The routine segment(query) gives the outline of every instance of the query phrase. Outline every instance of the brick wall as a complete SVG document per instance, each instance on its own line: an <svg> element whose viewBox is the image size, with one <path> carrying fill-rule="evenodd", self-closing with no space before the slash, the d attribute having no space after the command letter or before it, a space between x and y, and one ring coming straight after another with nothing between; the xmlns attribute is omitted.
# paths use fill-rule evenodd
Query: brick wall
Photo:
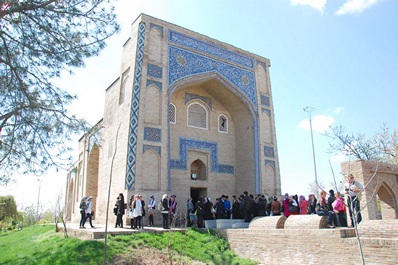
<svg viewBox="0 0 398 265"><path fill-rule="evenodd" d="M255 259L262 264L362 264L358 246L358 242L354 236L354 229L304 229L300 228L300 220L290 221L298 227L289 229L268 229L264 227L263 229L254 228L244 229L217 229L218 232L227 239L232 249L243 257ZM367 264L397 264L398 242L398 219L385 221L365 221L358 226L359 233L362 234L361 239L365 262ZM385 237L389 234L394 234L394 238L380 238L384 233ZM297 216L292 216L287 219L293 219ZM383 227L389 227L383 231ZM370 231L378 231L376 234ZM308 223L308 221L301 220Z"/></svg>

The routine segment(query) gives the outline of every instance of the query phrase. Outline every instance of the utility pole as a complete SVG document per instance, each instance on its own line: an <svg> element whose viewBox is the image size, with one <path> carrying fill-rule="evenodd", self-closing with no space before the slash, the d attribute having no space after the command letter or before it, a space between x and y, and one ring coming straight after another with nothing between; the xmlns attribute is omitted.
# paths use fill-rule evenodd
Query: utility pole
<svg viewBox="0 0 398 265"><path fill-rule="evenodd" d="M317 192L319 187L318 183L317 174L316 163L315 152L314 145L313 134L312 125L311 112L316 108L307 106L302 109L309 114L310 134L311 133L312 150L313 156L313 163L314 167L315 181L317 188Z"/></svg>
<svg viewBox="0 0 398 265"><path fill-rule="evenodd" d="M37 221L40 221L39 211L40 199L40 195L41 183L41 179L39 178L37 179L39 183L38 195L37 206Z"/></svg>

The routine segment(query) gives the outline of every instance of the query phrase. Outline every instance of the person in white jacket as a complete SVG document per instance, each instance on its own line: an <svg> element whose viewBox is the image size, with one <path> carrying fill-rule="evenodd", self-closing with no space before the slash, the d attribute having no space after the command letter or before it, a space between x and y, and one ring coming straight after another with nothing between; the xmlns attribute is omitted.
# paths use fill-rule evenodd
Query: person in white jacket
<svg viewBox="0 0 398 265"><path fill-rule="evenodd" d="M138 229L142 228L141 224L142 212L142 206L141 201L138 194L134 195L134 201L132 205L133 211L134 225L133 229Z"/></svg>

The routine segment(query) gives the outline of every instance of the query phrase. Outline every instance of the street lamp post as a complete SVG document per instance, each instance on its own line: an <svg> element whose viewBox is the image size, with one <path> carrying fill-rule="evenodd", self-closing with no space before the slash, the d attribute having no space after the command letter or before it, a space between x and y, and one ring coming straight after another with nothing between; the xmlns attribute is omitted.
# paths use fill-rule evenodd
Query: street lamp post
<svg viewBox="0 0 398 265"><path fill-rule="evenodd" d="M41 180L42 179L38 178L39 186L38 193L37 208L37 221L40 221L39 211L40 199L40 194L41 184Z"/></svg>
<svg viewBox="0 0 398 265"><path fill-rule="evenodd" d="M318 191L319 186L318 183L317 174L316 163L315 152L314 145L313 134L312 125L311 112L316 108L306 106L302 109L309 114L309 118L310 130L311 136L312 148L313 158L314 172L315 176L316 190Z"/></svg>

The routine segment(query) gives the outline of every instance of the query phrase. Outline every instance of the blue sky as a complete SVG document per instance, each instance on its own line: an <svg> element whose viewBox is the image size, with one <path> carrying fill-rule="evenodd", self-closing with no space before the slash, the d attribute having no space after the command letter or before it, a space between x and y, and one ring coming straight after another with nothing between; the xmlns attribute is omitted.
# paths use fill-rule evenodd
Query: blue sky
<svg viewBox="0 0 398 265"><path fill-rule="evenodd" d="M122 31L108 40L108 46L98 57L88 60L85 68L75 70L75 75L62 77L59 84L79 97L70 110L94 124L102 117L105 90L119 75L122 46L129 36L130 25L141 12L172 23L270 59L271 63L270 73L274 107L282 192L308 195L309 183L314 181L314 173L310 132L308 124L308 113L302 110L307 106L313 107L312 120L318 177L325 185L327 189L331 188L332 175L329 164L330 159L337 177L339 177L341 156L334 156L328 152L329 139L320 134L331 125L343 125L348 133L361 132L371 136L384 123L393 130L398 128L395 109L398 93L396 87L398 83L398 0L248 0L244 1L230 0L195 0L150 1L118 0L116 4ZM37 178L21 178L21 180L7 188L7 193L14 192L18 201L27 204L33 200L26 195L25 186L37 197ZM47 192L43 196L50 196L51 192L62 190L66 181L65 172L47 174L43 179L42 185ZM72 147L77 148L77 143L71 143Z"/></svg>

